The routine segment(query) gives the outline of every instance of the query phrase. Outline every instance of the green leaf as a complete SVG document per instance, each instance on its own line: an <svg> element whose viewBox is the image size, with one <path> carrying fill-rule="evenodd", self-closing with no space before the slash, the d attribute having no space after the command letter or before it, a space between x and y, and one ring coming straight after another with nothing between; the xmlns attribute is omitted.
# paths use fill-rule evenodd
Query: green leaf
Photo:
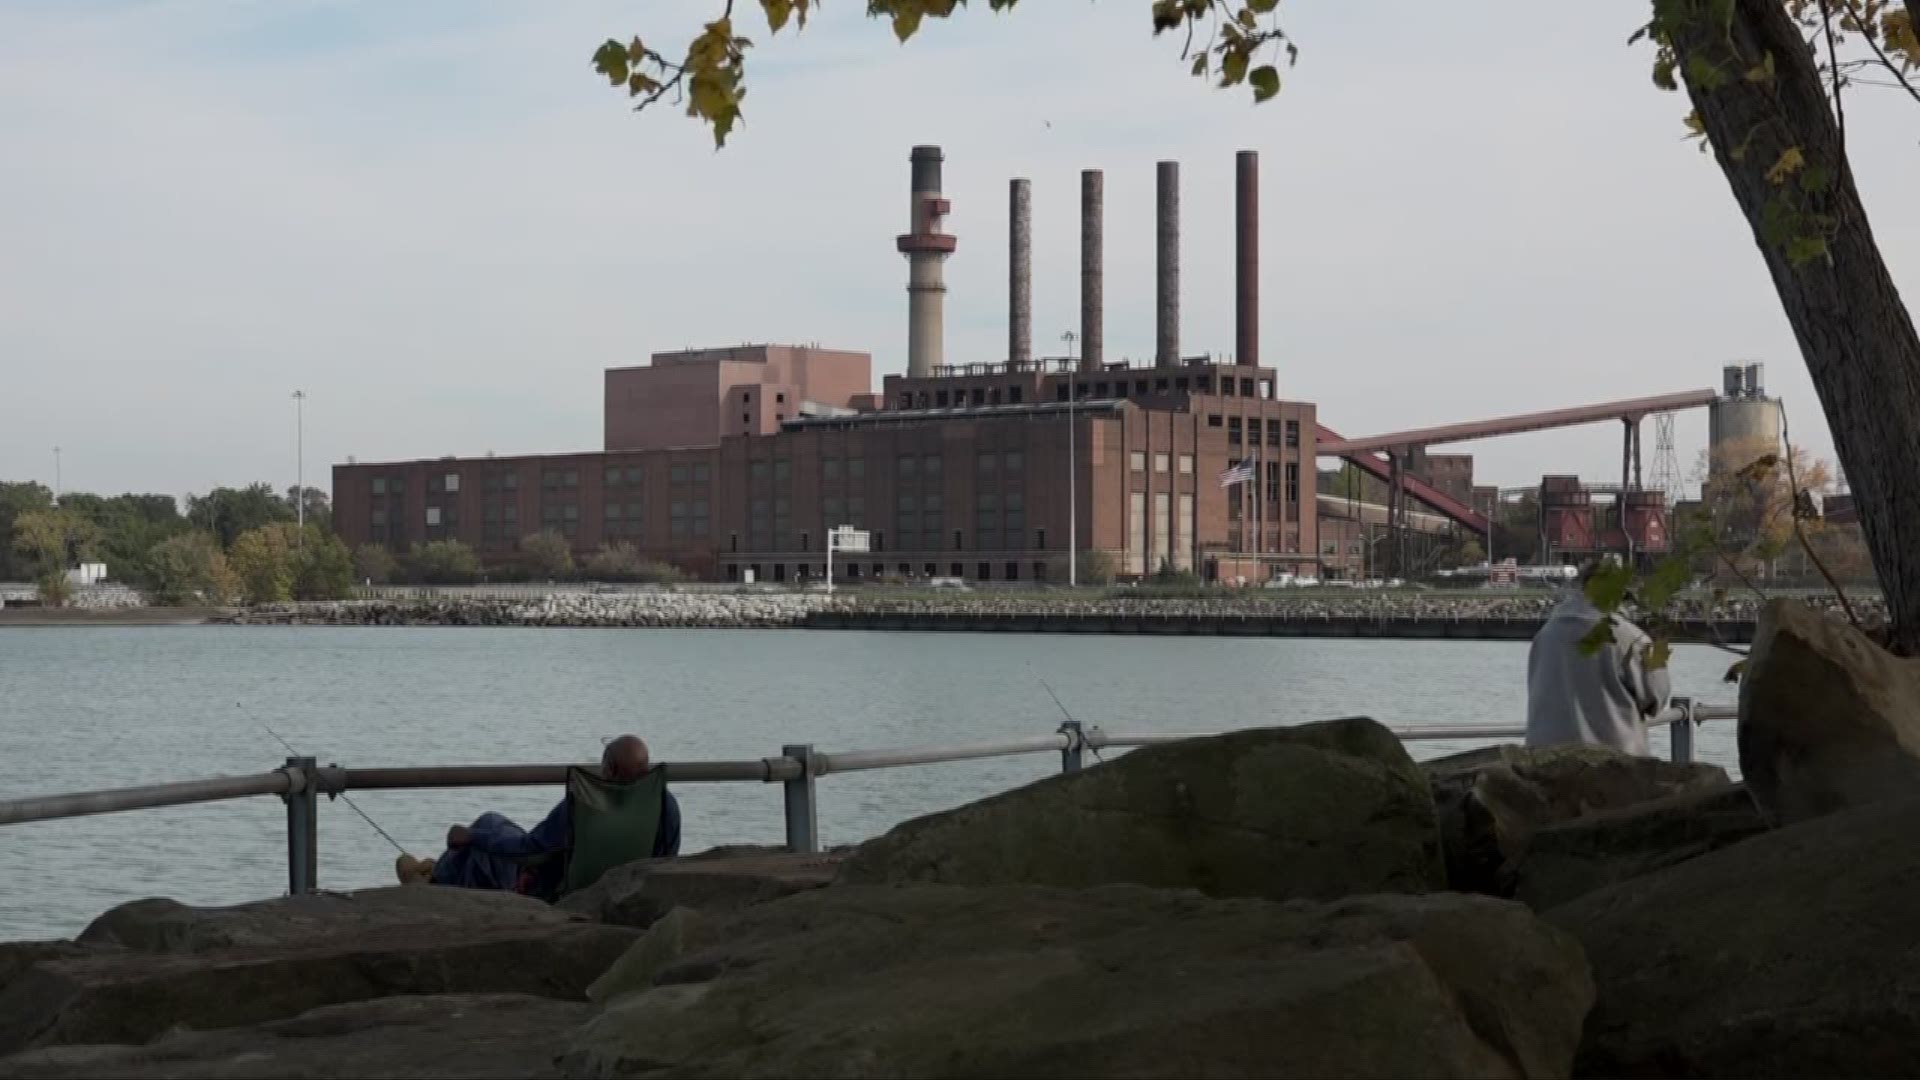
<svg viewBox="0 0 1920 1080"><path fill-rule="evenodd" d="M1237 50L1228 50L1223 54L1221 62L1221 83L1222 87L1236 85L1246 78L1249 61L1247 53Z"/></svg>
<svg viewBox="0 0 1920 1080"><path fill-rule="evenodd" d="M1663 637L1654 639L1649 649L1644 662L1645 668L1649 670L1658 670L1668 668L1672 653L1672 646L1670 641Z"/></svg>
<svg viewBox="0 0 1920 1080"><path fill-rule="evenodd" d="M1278 5L1278 0L1248 0L1248 8L1257 14L1269 14L1276 10Z"/></svg>
<svg viewBox="0 0 1920 1080"><path fill-rule="evenodd" d="M1663 560L1642 584L1639 590L1639 599L1645 607L1657 611L1665 608L1675 594L1685 589L1691 579L1691 568L1687 559L1680 556L1673 556Z"/></svg>
<svg viewBox="0 0 1920 1080"><path fill-rule="evenodd" d="M1722 681L1729 683L1737 683L1743 678L1748 662L1745 658L1728 667Z"/></svg>
<svg viewBox="0 0 1920 1080"><path fill-rule="evenodd" d="M1791 146L1783 149L1775 162L1765 174L1766 180L1777 186L1783 184L1807 164L1803 151L1797 146Z"/></svg>
<svg viewBox="0 0 1920 1080"><path fill-rule="evenodd" d="M1601 612L1610 614L1618 609L1625 597L1632 580L1632 570L1624 564L1610 563L1597 569L1587 582L1584 589L1585 597Z"/></svg>
<svg viewBox="0 0 1920 1080"><path fill-rule="evenodd" d="M1195 56L1191 69L1191 74L1196 77L1204 76L1208 68L1208 54L1202 52Z"/></svg>
<svg viewBox="0 0 1920 1080"><path fill-rule="evenodd" d="M1266 65L1253 70L1249 76L1249 82L1253 88L1256 102L1263 102L1269 100L1279 92L1281 85L1281 78L1276 68L1270 65Z"/></svg>
<svg viewBox="0 0 1920 1080"><path fill-rule="evenodd" d="M1803 191L1816 194L1826 191L1831 183L1831 172L1824 166L1817 164L1810 164L1799 175L1799 185Z"/></svg>
<svg viewBox="0 0 1920 1080"><path fill-rule="evenodd" d="M1674 74L1678 62L1670 52L1663 51L1656 56L1652 78L1655 85L1662 90L1676 91L1679 87Z"/></svg>
<svg viewBox="0 0 1920 1080"><path fill-rule="evenodd" d="M1599 620L1576 644L1581 655L1590 657L1598 654L1601 650L1614 641L1614 628L1610 617Z"/></svg>
<svg viewBox="0 0 1920 1080"><path fill-rule="evenodd" d="M1686 67L1686 76L1689 83L1699 89L1709 91L1719 88L1728 81L1724 72L1714 64L1701 56L1696 55L1689 58Z"/></svg>
<svg viewBox="0 0 1920 1080"><path fill-rule="evenodd" d="M593 53L592 62L595 70L606 76L611 84L617 86L625 83L629 74L629 62L626 46L616 40L608 39Z"/></svg>
<svg viewBox="0 0 1920 1080"><path fill-rule="evenodd" d="M770 31L777 34L787 23L793 12L793 0L761 0L762 7L765 11Z"/></svg>
<svg viewBox="0 0 1920 1080"><path fill-rule="evenodd" d="M1824 237L1803 235L1792 238L1787 244L1786 251L1790 264L1796 267L1824 258L1828 252L1828 246Z"/></svg>

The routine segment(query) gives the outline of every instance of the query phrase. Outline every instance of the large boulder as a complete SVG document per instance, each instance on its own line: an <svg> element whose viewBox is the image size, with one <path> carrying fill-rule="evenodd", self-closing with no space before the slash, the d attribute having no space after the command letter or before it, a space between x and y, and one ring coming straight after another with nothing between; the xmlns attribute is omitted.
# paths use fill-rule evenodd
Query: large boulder
<svg viewBox="0 0 1920 1080"><path fill-rule="evenodd" d="M1548 826L1689 791L1723 788L1730 782L1723 769L1709 764L1683 764L1629 755L1608 748L1584 746L1528 748L1510 743L1425 762L1439 819L1449 889L1501 896L1514 896L1517 870L1535 833Z"/></svg>
<svg viewBox="0 0 1920 1080"><path fill-rule="evenodd" d="M832 883L843 857L842 853L796 854L777 848L741 847L720 849L680 858L638 861L609 870L597 883L560 901L557 907L608 923L645 928L678 906L708 911L734 910Z"/></svg>
<svg viewBox="0 0 1920 1080"><path fill-rule="evenodd" d="M31 1050L0 1059L0 1080L79 1077L305 1078L310 1077L530 1078L562 1076L555 1061L573 1032L592 1012L590 1004L521 995L449 995L387 997L319 1008L292 1018L254 1026L206 1031L174 1030L144 1045L76 1045Z"/></svg>
<svg viewBox="0 0 1920 1080"><path fill-rule="evenodd" d="M1900 659L1848 624L1793 602L1776 600L1762 611L1739 697L1738 748L1743 778L1764 810L1778 823L1801 821L1850 806L1920 794L1920 660Z"/></svg>
<svg viewBox="0 0 1920 1080"><path fill-rule="evenodd" d="M1576 1072L1603 1077L1912 1076L1920 1047L1920 937L1915 928L1916 897L1920 897L1920 800L1858 808L1758 836L1646 876L1626 880L1544 913L1580 939L1593 966L1598 992Z"/></svg>
<svg viewBox="0 0 1920 1080"><path fill-rule="evenodd" d="M1073 887L1118 883L1199 890L1210 895L1324 899L1369 892L1423 892L1444 887L1433 807L1425 777L1390 731L1370 719L1347 719L1291 727L1259 729L1144 748L1092 768L1051 778L956 809L909 821L856 849L841 871L844 883L931 882L972 885L1029 883Z"/></svg>
<svg viewBox="0 0 1920 1080"><path fill-rule="evenodd" d="M1514 896L1537 910L1558 906L1594 890L1717 850L1765 831L1768 826L1748 791L1741 785L1731 784L1699 789L1549 825L1534 832L1515 870Z"/></svg>
<svg viewBox="0 0 1920 1080"><path fill-rule="evenodd" d="M715 917L680 909L661 921L595 988L608 1007L580 1032L562 1064L569 1075L721 1077L827 1076L1076 1077L1203 1076L1331 1077L1372 1076L1546 1077L1567 1075L1592 993L1586 963L1577 946L1517 904L1455 894L1356 897L1329 904L1218 899L1124 885L1074 891L1039 887L837 886Z"/></svg>
<svg viewBox="0 0 1920 1080"><path fill-rule="evenodd" d="M634 929L592 923L511 894L426 887L300 896L227 908L196 909L166 901L139 901L109 912L80 936L84 952L49 955L19 971L0 990L0 1053L59 1044L144 1042L175 1026L202 1029L247 1025L288 1018L321 1006L402 994L517 993L575 1001L636 936Z"/></svg>

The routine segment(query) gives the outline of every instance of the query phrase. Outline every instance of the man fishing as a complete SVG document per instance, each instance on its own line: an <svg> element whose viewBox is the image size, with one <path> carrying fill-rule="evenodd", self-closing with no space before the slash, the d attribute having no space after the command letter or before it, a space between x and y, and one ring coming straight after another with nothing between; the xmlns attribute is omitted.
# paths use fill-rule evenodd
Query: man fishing
<svg viewBox="0 0 1920 1080"><path fill-rule="evenodd" d="M532 830L523 829L503 815L492 812L482 814L469 825L455 825L448 830L446 852L433 861L401 855L395 867L402 883L430 883L447 886L513 891L550 900L558 894L573 833L570 800L564 799ZM610 741L601 758L601 776L614 783L630 783L644 777L651 767L649 749L643 740L629 733ZM662 804L651 854L655 858L676 856L679 850L681 826L678 804L671 792L662 789Z"/></svg>
<svg viewBox="0 0 1920 1080"><path fill-rule="evenodd" d="M1527 746L1588 745L1609 747L1636 756L1648 756L1647 723L1666 708L1672 695L1668 671L1647 664L1652 641L1640 628L1618 616L1613 616L1610 639L1597 650L1588 653L1580 644L1607 617L1585 596L1585 586L1605 564L1596 560L1583 565L1577 582L1555 606L1531 644L1528 668L1528 713L1526 741Z"/></svg>

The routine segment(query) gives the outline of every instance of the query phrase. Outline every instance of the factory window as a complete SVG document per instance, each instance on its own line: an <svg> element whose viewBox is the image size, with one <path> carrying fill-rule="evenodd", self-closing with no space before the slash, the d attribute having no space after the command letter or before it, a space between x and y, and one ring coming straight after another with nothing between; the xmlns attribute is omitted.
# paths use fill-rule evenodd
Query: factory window
<svg viewBox="0 0 1920 1080"><path fill-rule="evenodd" d="M618 503L608 503L604 510L604 517L610 523L620 520L623 516L623 505ZM489 521L495 516L493 507L489 507Z"/></svg>
<svg viewBox="0 0 1920 1080"><path fill-rule="evenodd" d="M742 396L742 400L743 404L750 404L752 399L751 391L743 391Z"/></svg>
<svg viewBox="0 0 1920 1080"><path fill-rule="evenodd" d="M442 492L442 477L438 475L431 475L427 479L428 492L436 494Z"/></svg>
<svg viewBox="0 0 1920 1080"><path fill-rule="evenodd" d="M1018 386L1013 386L1008 389L1008 401L1013 404L1019 404L1023 402L1023 388Z"/></svg>
<svg viewBox="0 0 1920 1080"><path fill-rule="evenodd" d="M1037 529L1036 534L1035 548L1038 550L1046 550L1047 546L1046 539L1046 529Z"/></svg>
<svg viewBox="0 0 1920 1080"><path fill-rule="evenodd" d="M727 574L728 581L737 581L739 578L739 568L737 564L729 564L726 566Z"/></svg>
<svg viewBox="0 0 1920 1080"><path fill-rule="evenodd" d="M1234 396L1235 392L1235 385L1234 380L1230 377L1226 377L1221 380L1220 391L1223 396Z"/></svg>
<svg viewBox="0 0 1920 1080"><path fill-rule="evenodd" d="M1155 388L1157 392L1165 393L1169 388L1169 380L1163 376L1155 380Z"/></svg>
<svg viewBox="0 0 1920 1080"><path fill-rule="evenodd" d="M1271 400L1276 396L1272 380L1261 380L1259 384L1260 397Z"/></svg>
<svg viewBox="0 0 1920 1080"><path fill-rule="evenodd" d="M1019 492L1009 492L1005 497L1005 527L1008 538L1008 547L1018 546L1018 538L1024 534L1025 527L1024 518L1024 494Z"/></svg>
<svg viewBox="0 0 1920 1080"><path fill-rule="evenodd" d="M842 472L841 461L837 458L823 458L822 462L823 478L827 480L837 480L841 478Z"/></svg>
<svg viewBox="0 0 1920 1080"><path fill-rule="evenodd" d="M876 530L871 533L871 544L873 551L880 552L885 550L885 534L883 530Z"/></svg>
<svg viewBox="0 0 1920 1080"><path fill-rule="evenodd" d="M518 513L518 509L516 505L509 504L503 507L503 520L510 524L517 523Z"/></svg>
<svg viewBox="0 0 1920 1080"><path fill-rule="evenodd" d="M371 514L371 524L378 526L386 526L388 518L387 511L383 508L375 508Z"/></svg>
<svg viewBox="0 0 1920 1080"><path fill-rule="evenodd" d="M1056 401L1064 402L1068 400L1069 392L1068 386L1064 383L1056 385Z"/></svg>
<svg viewBox="0 0 1920 1080"><path fill-rule="evenodd" d="M1250 397L1255 396L1254 381L1252 378L1242 378L1240 381L1240 388L1241 396Z"/></svg>
<svg viewBox="0 0 1920 1080"><path fill-rule="evenodd" d="M845 523L845 503L843 498L836 496L828 496L822 500L822 519L826 528L830 530L838 525Z"/></svg>
<svg viewBox="0 0 1920 1080"><path fill-rule="evenodd" d="M503 478L503 485L506 490L511 491L517 490L518 484L518 472L510 471L505 474Z"/></svg>
<svg viewBox="0 0 1920 1080"><path fill-rule="evenodd" d="M390 480L390 493L395 496L403 495L405 490L405 483L403 477L395 477Z"/></svg>
<svg viewBox="0 0 1920 1080"><path fill-rule="evenodd" d="M1109 393L1109 387L1108 383L1101 381L1094 384L1094 396L1098 398L1106 398Z"/></svg>
<svg viewBox="0 0 1920 1080"><path fill-rule="evenodd" d="M451 493L457 493L460 489L460 475L456 473L447 473L444 478L444 491Z"/></svg>
<svg viewBox="0 0 1920 1080"><path fill-rule="evenodd" d="M696 499L693 503L693 532L695 536L708 536L710 531L710 525L709 502L704 499Z"/></svg>
<svg viewBox="0 0 1920 1080"><path fill-rule="evenodd" d="M1246 429L1247 441L1251 444L1258 444L1261 440L1263 422L1257 417L1249 417L1246 422Z"/></svg>
<svg viewBox="0 0 1920 1080"><path fill-rule="evenodd" d="M903 513L916 511L919 507L915 496L911 494L898 494L896 502L896 510Z"/></svg>
<svg viewBox="0 0 1920 1080"><path fill-rule="evenodd" d="M1194 456L1191 454L1181 454L1179 457L1179 473L1182 475L1194 475Z"/></svg>
<svg viewBox="0 0 1920 1080"><path fill-rule="evenodd" d="M1222 426L1222 416L1219 414L1209 414L1208 419L1208 426L1211 428L1217 428Z"/></svg>
<svg viewBox="0 0 1920 1080"><path fill-rule="evenodd" d="M374 477L371 482L372 488L371 490L373 495L384 495L387 491L387 483L385 477Z"/></svg>
<svg viewBox="0 0 1920 1080"><path fill-rule="evenodd" d="M864 479L864 458L848 458L846 465L846 471L849 479Z"/></svg>
<svg viewBox="0 0 1920 1080"><path fill-rule="evenodd" d="M1187 377L1182 376L1175 379L1175 390L1183 392L1189 390L1190 382Z"/></svg>
<svg viewBox="0 0 1920 1080"><path fill-rule="evenodd" d="M1005 467L1008 472L1019 472L1024 470L1024 453L1020 450L1010 450L1005 453Z"/></svg>
<svg viewBox="0 0 1920 1080"><path fill-rule="evenodd" d="M1295 462L1287 462L1286 467L1286 499L1288 503L1297 503L1300 497L1299 488L1299 465Z"/></svg>
<svg viewBox="0 0 1920 1080"><path fill-rule="evenodd" d="M924 574L930 578L938 575L937 565L933 563L926 563L924 566ZM957 577L958 566L956 563L955 568Z"/></svg>
<svg viewBox="0 0 1920 1080"><path fill-rule="evenodd" d="M750 501L750 516L756 529L764 529L766 520L770 517L770 505L769 500L762 498L757 498Z"/></svg>
<svg viewBox="0 0 1920 1080"><path fill-rule="evenodd" d="M776 459L773 465L773 473L775 481L782 482L790 480L791 472L790 460L786 459Z"/></svg>
<svg viewBox="0 0 1920 1080"><path fill-rule="evenodd" d="M992 387L989 392L988 403L992 405L999 405L1001 402L1001 389L998 387Z"/></svg>
<svg viewBox="0 0 1920 1080"><path fill-rule="evenodd" d="M935 394L935 406L941 408L945 408L949 406L949 392L945 390L938 390Z"/></svg>
<svg viewBox="0 0 1920 1080"><path fill-rule="evenodd" d="M1158 452L1154 456L1154 472L1160 474L1164 474L1169 473L1171 462L1169 453Z"/></svg>
<svg viewBox="0 0 1920 1080"><path fill-rule="evenodd" d="M1136 472L1143 472L1146 467L1146 460L1145 453L1141 451L1132 451L1129 455L1129 462L1130 470Z"/></svg>
<svg viewBox="0 0 1920 1080"><path fill-rule="evenodd" d="M483 485L485 490L489 492L496 492L500 490L502 485L501 480L501 474L496 471L489 471L484 474Z"/></svg>
<svg viewBox="0 0 1920 1080"><path fill-rule="evenodd" d="M783 391L776 394L776 404L784 403L785 399Z"/></svg>
<svg viewBox="0 0 1920 1080"><path fill-rule="evenodd" d="M999 464L997 455L991 451L979 451L976 456L976 475L989 475L995 473Z"/></svg>
<svg viewBox="0 0 1920 1080"><path fill-rule="evenodd" d="M731 552L739 552L739 534L736 532L730 532L729 537L729 547ZM730 573L736 568L729 566Z"/></svg>
<svg viewBox="0 0 1920 1080"><path fill-rule="evenodd" d="M773 571L773 580L783 582L787 579L787 565L783 563L774 564Z"/></svg>
<svg viewBox="0 0 1920 1080"><path fill-rule="evenodd" d="M1012 581L1017 581L1019 578L1019 563L1012 561L1005 563L1005 580Z"/></svg>
<svg viewBox="0 0 1920 1080"><path fill-rule="evenodd" d="M673 501L670 506L670 535L677 539L686 537L689 532L688 507L686 501Z"/></svg>
<svg viewBox="0 0 1920 1080"><path fill-rule="evenodd" d="M758 481L767 479L769 472L769 466L767 461L754 461L750 463L750 477L754 480Z"/></svg>
<svg viewBox="0 0 1920 1080"><path fill-rule="evenodd" d="M964 577L963 564L956 562L950 565L950 576L957 578ZM933 566L929 564L928 568L929 576L931 576L934 570Z"/></svg>
<svg viewBox="0 0 1920 1080"><path fill-rule="evenodd" d="M751 426L751 418L750 414L744 413L742 415L742 420L743 426Z"/></svg>
<svg viewBox="0 0 1920 1080"><path fill-rule="evenodd" d="M542 472L542 487L548 489L554 489L560 487L562 478L560 471L549 469Z"/></svg>
<svg viewBox="0 0 1920 1080"><path fill-rule="evenodd" d="M953 531L953 551L965 550L963 530L957 529Z"/></svg>
<svg viewBox="0 0 1920 1080"><path fill-rule="evenodd" d="M617 486L621 484L622 473L620 467L610 466L604 470L604 484L609 487L613 486Z"/></svg>
<svg viewBox="0 0 1920 1080"><path fill-rule="evenodd" d="M710 468L708 464L704 463L697 463L692 468L692 477L695 483L705 484L709 482L710 478Z"/></svg>
<svg viewBox="0 0 1920 1080"><path fill-rule="evenodd" d="M923 459L922 470L927 477L939 477L942 473L943 462L941 457L934 455L928 455Z"/></svg>
<svg viewBox="0 0 1920 1080"><path fill-rule="evenodd" d="M971 401L973 405L978 406L985 404L985 392L984 388L976 387L971 390Z"/></svg>
<svg viewBox="0 0 1920 1080"><path fill-rule="evenodd" d="M1084 399L1088 397L1089 389L1089 384L1085 382L1077 382L1075 385L1075 396L1079 399Z"/></svg>
<svg viewBox="0 0 1920 1080"><path fill-rule="evenodd" d="M500 508L498 505L490 504L483 509L483 521L490 523L497 523L500 519Z"/></svg>
<svg viewBox="0 0 1920 1080"><path fill-rule="evenodd" d="M1276 446L1280 444L1281 423L1277 420L1270 420L1266 425L1266 441L1269 446ZM1297 446L1297 425L1292 432L1292 440L1288 445ZM1289 420L1290 425L1295 423Z"/></svg>
<svg viewBox="0 0 1920 1080"><path fill-rule="evenodd" d="M983 581L991 580L991 564L987 562L980 562L977 566L977 579Z"/></svg>
<svg viewBox="0 0 1920 1080"><path fill-rule="evenodd" d="M927 494L922 499L921 506L923 510L934 512L939 512L942 508L942 497L938 494Z"/></svg>
<svg viewBox="0 0 1920 1080"><path fill-rule="evenodd" d="M625 468L625 483L629 486L640 486L642 479L642 469L638 466L630 466Z"/></svg>
<svg viewBox="0 0 1920 1080"><path fill-rule="evenodd" d="M566 521L571 522L577 521L579 517L579 506L576 504L567 504L563 509L563 516Z"/></svg>
<svg viewBox="0 0 1920 1080"><path fill-rule="evenodd" d="M568 488L575 488L579 486L579 474L577 469L567 469L564 474L564 486Z"/></svg>
<svg viewBox="0 0 1920 1080"><path fill-rule="evenodd" d="M918 458L910 455L903 455L897 458L896 467L897 475L902 478L909 478L916 475L918 467Z"/></svg>
<svg viewBox="0 0 1920 1080"><path fill-rule="evenodd" d="M1202 393L1212 393L1212 381L1210 376L1202 376L1196 378L1193 385L1196 390Z"/></svg>
<svg viewBox="0 0 1920 1080"><path fill-rule="evenodd" d="M864 496L853 496L848 498L846 523L858 527L862 526L864 522Z"/></svg>
<svg viewBox="0 0 1920 1080"><path fill-rule="evenodd" d="M898 404L899 409L911 409L912 405L912 395L910 394L902 394Z"/></svg>
<svg viewBox="0 0 1920 1080"><path fill-rule="evenodd" d="M1228 439L1230 444L1238 445L1242 442L1241 417L1228 417Z"/></svg>
<svg viewBox="0 0 1920 1080"><path fill-rule="evenodd" d="M806 530L799 533L799 550L805 552L810 550L810 533Z"/></svg>
<svg viewBox="0 0 1920 1080"><path fill-rule="evenodd" d="M1134 384L1135 395L1145 397L1148 393L1148 381L1143 378L1138 380Z"/></svg>
<svg viewBox="0 0 1920 1080"><path fill-rule="evenodd" d="M1043 582L1047 580L1047 564L1043 561L1035 561L1032 565L1032 576L1034 581L1039 582Z"/></svg>
<svg viewBox="0 0 1920 1080"><path fill-rule="evenodd" d="M683 484L687 482L688 478L688 467L685 465L676 465L671 466L670 473L670 482L674 484Z"/></svg>

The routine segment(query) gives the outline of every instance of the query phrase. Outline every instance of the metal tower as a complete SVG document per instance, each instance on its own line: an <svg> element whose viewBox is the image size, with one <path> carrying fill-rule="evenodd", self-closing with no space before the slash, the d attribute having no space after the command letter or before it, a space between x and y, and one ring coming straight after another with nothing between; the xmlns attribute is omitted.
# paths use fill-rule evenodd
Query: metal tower
<svg viewBox="0 0 1920 1080"><path fill-rule="evenodd" d="M1648 488L1664 492L1670 507L1683 496L1683 480L1676 454L1674 430L1674 415L1669 412L1656 414L1653 418L1655 426L1655 446Z"/></svg>

